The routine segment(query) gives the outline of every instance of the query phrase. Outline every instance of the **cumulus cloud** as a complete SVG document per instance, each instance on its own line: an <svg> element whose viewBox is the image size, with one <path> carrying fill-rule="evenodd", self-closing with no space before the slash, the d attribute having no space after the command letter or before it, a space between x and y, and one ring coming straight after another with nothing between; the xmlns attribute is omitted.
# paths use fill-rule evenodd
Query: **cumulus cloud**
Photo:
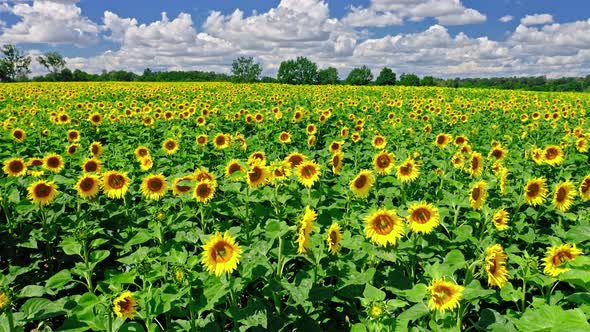
<svg viewBox="0 0 590 332"><path fill-rule="evenodd" d="M59 44L73 44L81 47L89 45L99 41L100 27L89 19L81 14L81 10L77 5L78 0L41 0L30 3L12 2L3 2L3 10L20 18L19 22L7 28L3 28L0 37L0 43L45 43L54 45Z"/></svg>
<svg viewBox="0 0 590 332"><path fill-rule="evenodd" d="M550 24L554 22L552 15L548 14L536 14L532 15L527 15L523 18L521 19L520 23L525 26Z"/></svg>
<svg viewBox="0 0 590 332"><path fill-rule="evenodd" d="M475 9L465 7L460 0L372 0L368 7L351 7L349 13L341 20L345 23L357 27L379 27L391 25L399 25L403 24L405 18L414 21L419 21L429 17L435 17L440 25L463 25L468 24L481 23L486 21L486 16Z"/></svg>
<svg viewBox="0 0 590 332"><path fill-rule="evenodd" d="M515 18L513 16L509 15L504 15L506 16L502 16L499 20L501 22L506 23L511 21Z"/></svg>

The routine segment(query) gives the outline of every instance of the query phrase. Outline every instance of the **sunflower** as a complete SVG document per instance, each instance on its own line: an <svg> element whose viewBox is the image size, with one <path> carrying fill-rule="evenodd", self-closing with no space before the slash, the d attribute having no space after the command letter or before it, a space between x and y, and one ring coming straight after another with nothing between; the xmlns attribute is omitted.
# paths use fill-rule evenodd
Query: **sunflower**
<svg viewBox="0 0 590 332"><path fill-rule="evenodd" d="M146 157L139 159L140 165L140 169L145 172L146 171L150 170L153 166L153 159L149 156L147 157Z"/></svg>
<svg viewBox="0 0 590 332"><path fill-rule="evenodd" d="M543 176L539 178L535 178L528 181L524 188L525 201L528 205L535 206L543 204L547 195L548 191L546 187L546 180Z"/></svg>
<svg viewBox="0 0 590 332"><path fill-rule="evenodd" d="M237 267L241 253L241 249L229 232L225 232L223 236L217 231L202 247L204 250L202 254L202 260L201 262L206 268L209 273L218 276L225 272L231 273L238 268Z"/></svg>
<svg viewBox="0 0 590 332"><path fill-rule="evenodd" d="M564 160L564 153L561 147L555 145L551 145L551 146L546 147L543 153L544 161L547 164L554 166L561 164Z"/></svg>
<svg viewBox="0 0 590 332"><path fill-rule="evenodd" d="M11 135L12 139L20 143L21 143L25 140L26 136L26 132L22 129L20 128L16 128L12 131Z"/></svg>
<svg viewBox="0 0 590 332"><path fill-rule="evenodd" d="M381 209L367 216L365 219L366 224L365 229L366 238L370 238L371 242L380 246L395 245L400 238L404 235L403 219L397 215L395 210Z"/></svg>
<svg viewBox="0 0 590 332"><path fill-rule="evenodd" d="M225 168L225 176L229 178L231 179L229 180L236 181L240 179L236 176L232 176L236 173L240 173L245 172L245 168L241 165L238 159L231 159L227 164Z"/></svg>
<svg viewBox="0 0 590 332"><path fill-rule="evenodd" d="M179 148L179 145L177 141L176 143L176 140L170 138L165 140L162 145L162 148L167 155L171 155L177 152Z"/></svg>
<svg viewBox="0 0 590 332"><path fill-rule="evenodd" d="M375 181L375 179L372 172L368 170L361 170L357 176L350 182L349 186L351 191L358 197L363 198L368 196L369 192Z"/></svg>
<svg viewBox="0 0 590 332"><path fill-rule="evenodd" d="M137 160L141 160L143 158L150 157L150 152L148 148L144 146L139 146L134 150L134 154Z"/></svg>
<svg viewBox="0 0 590 332"><path fill-rule="evenodd" d="M80 139L80 132L77 130L69 130L67 134L67 140L70 142L78 142Z"/></svg>
<svg viewBox="0 0 590 332"><path fill-rule="evenodd" d="M469 199L471 206L474 210L480 210L485 203L488 195L487 190L487 184L485 181L481 180L474 185L471 189Z"/></svg>
<svg viewBox="0 0 590 332"><path fill-rule="evenodd" d="M455 169L460 169L464 168L464 162L465 160L463 154L459 151L458 150L451 158L451 163Z"/></svg>
<svg viewBox="0 0 590 332"><path fill-rule="evenodd" d="M552 277L556 277L560 274L569 270L569 268L559 267L561 265L576 258L579 254L580 255L584 253L579 249L577 249L575 244L563 244L563 245L548 248L546 253L546 257L543 259L545 267L544 269L544 273Z"/></svg>
<svg viewBox="0 0 590 332"><path fill-rule="evenodd" d="M220 150L229 147L230 141L228 138L228 135L226 135L222 133L218 133L214 138L213 141L215 148Z"/></svg>
<svg viewBox="0 0 590 332"><path fill-rule="evenodd" d="M333 141L329 146L329 151L333 154L334 154L341 151L344 143L344 141Z"/></svg>
<svg viewBox="0 0 590 332"><path fill-rule="evenodd" d="M496 161L500 161L504 159L506 156L508 152L506 149L505 149L500 145L497 146L491 149L488 155L488 158L495 158Z"/></svg>
<svg viewBox="0 0 590 332"><path fill-rule="evenodd" d="M382 151L374 156L373 163L374 168L376 172L380 175L385 175L390 173L392 168L395 161L395 158L393 154L386 151Z"/></svg>
<svg viewBox="0 0 590 332"><path fill-rule="evenodd" d="M193 175L194 179L198 182L205 180L209 180L211 182L215 185L217 185L217 181L214 175L215 174L210 173L206 168L197 168L193 173Z"/></svg>
<svg viewBox="0 0 590 332"><path fill-rule="evenodd" d="M341 152L334 153L331 158L330 163L332 167L332 172L335 174L339 174L342 169L343 165L344 156L342 152L340 151Z"/></svg>
<svg viewBox="0 0 590 332"><path fill-rule="evenodd" d="M13 158L4 161L4 165L3 169L4 173L8 175L9 176L15 176L13 177L24 176L27 172L27 167L24 160L20 158Z"/></svg>
<svg viewBox="0 0 590 332"><path fill-rule="evenodd" d="M291 169L287 162L273 162L273 163L270 168L271 170L271 181L274 185L275 184L286 179L287 178L291 175Z"/></svg>
<svg viewBox="0 0 590 332"><path fill-rule="evenodd" d="M584 202L590 200L590 175L587 175L581 182L579 188L579 192L580 196Z"/></svg>
<svg viewBox="0 0 590 332"><path fill-rule="evenodd" d="M66 150L66 153L71 156L74 155L77 150L80 146L79 144L75 143L73 143L68 146Z"/></svg>
<svg viewBox="0 0 590 332"><path fill-rule="evenodd" d="M187 184L195 179L191 176L187 176L183 177L175 178L173 182L172 188L173 194L177 196L187 194L193 188Z"/></svg>
<svg viewBox="0 0 590 332"><path fill-rule="evenodd" d="M61 172L61 171L64 167L64 163L63 158L59 155L54 153L50 153L44 157L44 167L52 172L57 173Z"/></svg>
<svg viewBox="0 0 590 332"><path fill-rule="evenodd" d="M196 143L201 146L205 146L207 144L208 140L208 136L204 134L201 134L196 137Z"/></svg>
<svg viewBox="0 0 590 332"><path fill-rule="evenodd" d="M583 153L588 152L589 148L588 138L583 137L576 140L576 144L575 144L577 151Z"/></svg>
<svg viewBox="0 0 590 332"><path fill-rule="evenodd" d="M481 154L477 152L473 152L470 157L469 162L468 168L467 169L468 173L472 176L480 176L483 172L483 159Z"/></svg>
<svg viewBox="0 0 590 332"><path fill-rule="evenodd" d="M492 218L492 221L497 230L502 231L508 228L508 224L509 220L510 217L508 212L503 208L501 208L495 212Z"/></svg>
<svg viewBox="0 0 590 332"><path fill-rule="evenodd" d="M531 150L531 155L534 162L538 165L542 164L545 160L544 159L544 152L542 149L535 147Z"/></svg>
<svg viewBox="0 0 590 332"><path fill-rule="evenodd" d="M296 168L295 172L298 178L298 181L306 187L311 188L315 182L319 180L320 173L320 168L318 164L313 161L304 161Z"/></svg>
<svg viewBox="0 0 590 332"><path fill-rule="evenodd" d="M122 198L124 197L128 190L131 182L126 173L115 171L108 171L103 174L102 178L103 190L106 195L111 199Z"/></svg>
<svg viewBox="0 0 590 332"><path fill-rule="evenodd" d="M101 143L97 141L96 141L92 143L91 144L89 148L90 153L92 154L94 158L100 158L104 151L104 149Z"/></svg>
<svg viewBox="0 0 590 332"><path fill-rule="evenodd" d="M431 310L438 310L442 312L449 310L453 310L459 306L459 302L461 299L464 288L463 286L460 286L453 282L447 281L443 278L441 279L433 280L431 284L427 289L429 290L430 294L429 306Z"/></svg>
<svg viewBox="0 0 590 332"><path fill-rule="evenodd" d="M32 157L34 158L30 158L27 162L27 166L32 167L39 166L43 166L43 160L42 158Z"/></svg>
<svg viewBox="0 0 590 332"><path fill-rule="evenodd" d="M32 200L36 204L42 206L46 205L50 203L54 200L58 193L56 184L53 182L48 182L43 180L39 180L29 185L27 189L28 191L28 198Z"/></svg>
<svg viewBox="0 0 590 332"><path fill-rule="evenodd" d="M142 183L140 189L144 197L150 199L155 200L159 200L164 197L167 191L168 187L167 181L165 177L161 174L152 174L143 178Z"/></svg>
<svg viewBox="0 0 590 332"><path fill-rule="evenodd" d="M447 145L452 142L453 139L451 135L447 134L438 134L434 143L435 143L435 145L441 149L447 148L446 147Z"/></svg>
<svg viewBox="0 0 590 332"><path fill-rule="evenodd" d="M315 135L317 132L317 126L314 124L308 124L306 128L306 131L307 135Z"/></svg>
<svg viewBox="0 0 590 332"><path fill-rule="evenodd" d="M416 180L419 174L419 169L418 165L412 158L408 158L397 167L396 175L398 179L402 182L412 182Z"/></svg>
<svg viewBox="0 0 590 332"><path fill-rule="evenodd" d="M279 142L284 144L292 142L291 141L291 134L285 131L284 131L280 133L278 138Z"/></svg>
<svg viewBox="0 0 590 332"><path fill-rule="evenodd" d="M306 253L309 248L310 235L313 230L313 225L317 218L317 214L315 210L306 205L305 211L299 222L298 229L297 227L298 234L296 242L297 242L298 246L297 252L301 254Z"/></svg>
<svg viewBox="0 0 590 332"><path fill-rule="evenodd" d="M456 136L453 143L457 146L461 146L467 143L468 141L467 137L460 135L458 136Z"/></svg>
<svg viewBox="0 0 590 332"><path fill-rule="evenodd" d="M372 146L376 149L380 149L378 150L384 149L387 144L387 142L386 138L381 135L378 135L374 137L372 141Z"/></svg>
<svg viewBox="0 0 590 332"><path fill-rule="evenodd" d="M570 181L566 181L556 185L554 191L552 203L555 208L563 212L569 210L573 203L576 193L575 189L575 185Z"/></svg>
<svg viewBox="0 0 590 332"><path fill-rule="evenodd" d="M506 266L507 256L504 252L503 248L500 244L496 244L487 248L485 254L485 270L487 274L488 278L488 285L492 286L496 286L501 289L507 282L508 272Z"/></svg>
<svg viewBox="0 0 590 332"><path fill-rule="evenodd" d="M315 135L310 135L308 138L307 142L308 146L314 146L316 142L317 139Z"/></svg>
<svg viewBox="0 0 590 332"><path fill-rule="evenodd" d="M507 186L509 171L507 168L502 168L502 169L500 172L500 191L501 195L506 196L507 194Z"/></svg>
<svg viewBox="0 0 590 332"><path fill-rule="evenodd" d="M248 158L248 163L249 165L256 164L260 164L265 165L267 161L267 158L265 153L261 151L256 151L252 153L251 153L249 157Z"/></svg>
<svg viewBox="0 0 590 332"><path fill-rule="evenodd" d="M101 185L100 179L97 175L91 174L86 174L81 176L75 186L76 191L77 191L79 196L85 199L91 199L95 197L98 193Z"/></svg>
<svg viewBox="0 0 590 332"><path fill-rule="evenodd" d="M136 306L137 308L138 302L133 298L133 294L129 291L125 291L120 295L113 301L113 310L116 316L123 319L132 319L137 311Z"/></svg>
<svg viewBox="0 0 590 332"><path fill-rule="evenodd" d="M101 168L102 164L100 160L94 158L90 158L85 160L82 165L82 169L84 173L100 173Z"/></svg>
<svg viewBox="0 0 590 332"><path fill-rule="evenodd" d="M250 168L246 175L246 180L248 185L252 188L256 188L266 183L270 176L270 172L267 166L260 164L253 164Z"/></svg>
<svg viewBox="0 0 590 332"><path fill-rule="evenodd" d="M339 224L337 223L333 223L329 228L327 233L326 242L328 246L329 252L332 254L336 254L341 248L340 241L341 243L342 237L341 228Z"/></svg>
<svg viewBox="0 0 590 332"><path fill-rule="evenodd" d="M99 125L102 121L102 116L98 113L94 113L89 116L89 120L92 124L97 125Z"/></svg>
<svg viewBox="0 0 590 332"><path fill-rule="evenodd" d="M423 202L419 202L411 205L408 210L408 214L407 220L409 224L412 231L414 232L427 234L432 232L434 228L438 226L439 222L439 214L438 209L429 203Z"/></svg>
<svg viewBox="0 0 590 332"><path fill-rule="evenodd" d="M216 183L210 181L205 179L196 183L193 193L193 198L198 202L206 204L212 199L215 194L217 188Z"/></svg>

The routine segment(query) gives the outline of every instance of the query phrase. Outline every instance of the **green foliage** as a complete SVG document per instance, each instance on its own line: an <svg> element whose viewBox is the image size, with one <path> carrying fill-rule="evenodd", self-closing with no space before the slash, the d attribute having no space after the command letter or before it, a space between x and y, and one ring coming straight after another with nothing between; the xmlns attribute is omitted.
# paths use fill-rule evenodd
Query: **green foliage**
<svg viewBox="0 0 590 332"><path fill-rule="evenodd" d="M339 83L338 72L336 68L332 67L330 67L323 69L319 70L318 75L317 83L320 84L337 84Z"/></svg>
<svg viewBox="0 0 590 332"><path fill-rule="evenodd" d="M53 74L56 74L61 71L65 69L66 62L62 55L57 52L48 52L43 55L36 57L37 61Z"/></svg>
<svg viewBox="0 0 590 332"><path fill-rule="evenodd" d="M258 78L262 71L262 68L260 64L255 62L253 58L249 57L242 56L235 59L232 63L232 73L236 82L245 83L251 83L257 81Z"/></svg>
<svg viewBox="0 0 590 332"><path fill-rule="evenodd" d="M366 66L363 66L359 68L354 68L349 74L346 80L346 83L350 85L366 85L370 83L373 79L373 76L370 69Z"/></svg>
<svg viewBox="0 0 590 332"><path fill-rule="evenodd" d="M378 77L376 78L375 83L377 85L395 85L396 83L396 74L390 68L386 67L384 67L380 72Z"/></svg>
<svg viewBox="0 0 590 332"><path fill-rule="evenodd" d="M277 80L282 83L293 84L313 84L317 82L318 76L318 70L316 64L308 59L300 56L294 60L292 59L281 62L277 76Z"/></svg>
<svg viewBox="0 0 590 332"><path fill-rule="evenodd" d="M418 76L414 74L403 73L400 77L399 81L399 85L406 86L419 86L420 84L420 80Z"/></svg>

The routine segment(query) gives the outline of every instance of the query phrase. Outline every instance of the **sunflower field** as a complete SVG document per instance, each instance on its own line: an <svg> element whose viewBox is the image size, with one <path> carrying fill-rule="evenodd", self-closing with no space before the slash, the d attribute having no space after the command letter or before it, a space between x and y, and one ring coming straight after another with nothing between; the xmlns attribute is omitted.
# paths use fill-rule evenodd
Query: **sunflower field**
<svg viewBox="0 0 590 332"><path fill-rule="evenodd" d="M412 87L294 86L273 84L185 83L31 83L4 85L0 89L0 210L0 331L255 331L259 330L360 331L590 331L590 127L588 94Z"/></svg>

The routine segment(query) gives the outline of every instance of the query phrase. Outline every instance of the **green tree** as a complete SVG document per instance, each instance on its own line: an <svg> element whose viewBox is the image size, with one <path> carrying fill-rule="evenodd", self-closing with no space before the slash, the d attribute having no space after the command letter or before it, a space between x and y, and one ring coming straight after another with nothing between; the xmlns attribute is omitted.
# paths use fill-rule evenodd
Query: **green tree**
<svg viewBox="0 0 590 332"><path fill-rule="evenodd" d="M38 62L46 68L50 73L55 74L59 73L65 68L66 62L62 55L57 52L48 52L43 55L36 58Z"/></svg>
<svg viewBox="0 0 590 332"><path fill-rule="evenodd" d="M380 72L375 82L378 85L395 85L396 81L396 75L390 68L386 67L384 67Z"/></svg>
<svg viewBox="0 0 590 332"><path fill-rule="evenodd" d="M423 86L435 86L435 84L434 77L430 76L424 76L420 81L420 85Z"/></svg>
<svg viewBox="0 0 590 332"><path fill-rule="evenodd" d="M239 82L248 83L255 82L258 78L262 72L262 68L260 64L255 62L252 57L247 57L241 56L234 60L232 64L232 73L234 76L235 81Z"/></svg>
<svg viewBox="0 0 590 332"><path fill-rule="evenodd" d="M281 62L277 76L278 81L282 83L293 84L313 84L317 82L318 74L317 65L308 59L300 56L295 60L289 60Z"/></svg>
<svg viewBox="0 0 590 332"><path fill-rule="evenodd" d="M27 74L31 73L29 67L31 63L31 57L27 55L12 44L8 44L3 46L0 51L3 55L3 57L0 61L0 81L14 81L18 79L25 79Z"/></svg>
<svg viewBox="0 0 590 332"><path fill-rule="evenodd" d="M405 73L400 76L399 84L401 85L408 86L419 86L420 84L420 80L418 76L414 74L407 74Z"/></svg>
<svg viewBox="0 0 590 332"><path fill-rule="evenodd" d="M336 68L333 67L329 67L324 69L319 70L318 74L318 78L317 82L320 84L337 84L338 82L338 72Z"/></svg>
<svg viewBox="0 0 590 332"><path fill-rule="evenodd" d="M370 83L373 79L373 76L370 69L366 66L361 66L363 67L353 69L348 76L346 80L346 83L352 85L366 85Z"/></svg>

